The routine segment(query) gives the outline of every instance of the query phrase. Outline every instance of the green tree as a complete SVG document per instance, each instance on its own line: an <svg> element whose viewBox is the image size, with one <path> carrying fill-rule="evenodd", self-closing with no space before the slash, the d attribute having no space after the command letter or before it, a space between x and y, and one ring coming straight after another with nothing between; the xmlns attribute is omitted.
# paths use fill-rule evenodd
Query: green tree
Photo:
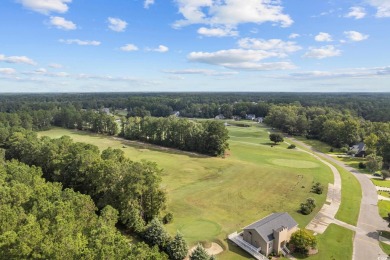
<svg viewBox="0 0 390 260"><path fill-rule="evenodd" d="M143 234L143 236L147 242L151 245L156 245L160 247L161 249L165 249L170 239L169 235L164 228L162 224L158 219L159 218L154 218L147 227Z"/></svg>
<svg viewBox="0 0 390 260"><path fill-rule="evenodd" d="M178 232L174 238L167 244L166 252L167 252L171 260L180 260L184 259L187 254L188 250L188 248L187 244L182 235Z"/></svg>
<svg viewBox="0 0 390 260"><path fill-rule="evenodd" d="M367 161L366 163L366 167L369 171L373 173L378 170L382 169L383 163L383 157L379 156L378 156L375 154L371 154L366 157Z"/></svg>
<svg viewBox="0 0 390 260"><path fill-rule="evenodd" d="M210 260L210 257L206 251L201 244L198 244L194 251L189 255L190 260Z"/></svg>
<svg viewBox="0 0 390 260"><path fill-rule="evenodd" d="M307 255L310 248L315 248L317 244L317 241L315 236L313 235L308 231L304 229L299 229L299 230L293 233L289 242L289 243L292 247L294 251Z"/></svg>
<svg viewBox="0 0 390 260"><path fill-rule="evenodd" d="M368 155L374 153L376 153L377 149L377 146L379 139L377 135L373 133L372 133L364 139L364 142L367 148L366 150L366 154Z"/></svg>
<svg viewBox="0 0 390 260"><path fill-rule="evenodd" d="M272 133L269 135L269 139L276 144L280 142L283 142L284 140L283 135L280 133Z"/></svg>

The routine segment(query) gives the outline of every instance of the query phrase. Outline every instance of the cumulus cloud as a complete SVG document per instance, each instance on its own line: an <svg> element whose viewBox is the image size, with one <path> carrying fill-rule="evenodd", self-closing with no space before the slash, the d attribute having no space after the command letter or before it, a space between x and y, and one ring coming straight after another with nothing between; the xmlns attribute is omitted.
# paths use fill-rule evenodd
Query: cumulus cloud
<svg viewBox="0 0 390 260"><path fill-rule="evenodd" d="M299 35L301 34L293 33L289 35L288 38L291 39L295 39L301 36Z"/></svg>
<svg viewBox="0 0 390 260"><path fill-rule="evenodd" d="M340 56L341 55L341 51L336 48L336 47L332 45L329 45L318 48L312 48L314 47L309 48L309 51L305 53L303 57L311 58L322 59L330 57Z"/></svg>
<svg viewBox="0 0 390 260"><path fill-rule="evenodd" d="M60 39L59 42L67 44L75 44L83 46L98 46L102 43L99 41L90 41L75 39Z"/></svg>
<svg viewBox="0 0 390 260"><path fill-rule="evenodd" d="M123 32L125 30L127 26L127 22L118 18L109 17L108 20L109 25L108 26L110 30L118 32Z"/></svg>
<svg viewBox="0 0 390 260"><path fill-rule="evenodd" d="M289 27L293 22L289 15L283 13L283 8L278 0L274 1L266 0L222 0L218 1L206 0L176 0L179 9L179 13L184 17L184 19L176 21L173 26L177 28L193 24L204 24L221 27L231 28L235 28L237 25L245 23L253 23L260 24L266 22L270 22L279 24L283 27Z"/></svg>
<svg viewBox="0 0 390 260"><path fill-rule="evenodd" d="M147 48L144 50L149 51L159 52L161 53L168 52L169 50L169 48L168 47L163 45L159 45L158 47L153 49L154 48Z"/></svg>
<svg viewBox="0 0 390 260"><path fill-rule="evenodd" d="M390 1L388 0L367 0L369 4L377 9L376 17L380 18L389 17L390 17Z"/></svg>
<svg viewBox="0 0 390 260"><path fill-rule="evenodd" d="M29 58L25 56L8 56L8 57L2 54L0 54L0 62L14 63L21 64L36 65L36 62Z"/></svg>
<svg viewBox="0 0 390 260"><path fill-rule="evenodd" d="M68 30L73 30L77 29L77 28L76 24L71 21L69 21L63 18L64 17L53 16L51 18L50 16L50 21L49 23L59 29Z"/></svg>
<svg viewBox="0 0 390 260"><path fill-rule="evenodd" d="M68 4L72 2L72 0L17 0L17 2L21 3L25 8L44 14L49 14L53 12L62 13L64 13L68 11Z"/></svg>
<svg viewBox="0 0 390 260"><path fill-rule="evenodd" d="M290 41L283 41L279 39L272 39L268 40L251 38L243 38L238 41L238 45L242 48L246 49L265 50L271 50L276 52L285 53L289 53L297 51L301 49L303 49L294 42Z"/></svg>
<svg viewBox="0 0 390 260"><path fill-rule="evenodd" d="M144 8L147 9L151 6L149 5L153 5L155 1L153 0L145 0L144 3Z"/></svg>
<svg viewBox="0 0 390 260"><path fill-rule="evenodd" d="M350 18L361 19L365 17L366 15L366 10L362 7L351 7L349 13L345 15L345 17Z"/></svg>
<svg viewBox="0 0 390 260"><path fill-rule="evenodd" d="M275 52L260 50L231 49L230 49L228 50L222 50L215 52L191 52L187 57L189 61L209 64L222 66L226 68L244 70L270 70L291 69L296 67L289 62L283 62L261 63L259 62L265 59L275 57L281 57L285 55Z"/></svg>
<svg viewBox="0 0 390 260"><path fill-rule="evenodd" d="M237 72L231 71L224 72L212 70L204 69L186 69L182 70L166 70L162 72L172 74L187 75L197 75L216 76L224 76L233 75L237 74Z"/></svg>
<svg viewBox="0 0 390 260"><path fill-rule="evenodd" d="M126 45L121 47L120 49L123 51L129 52L133 51L137 51L138 49L138 47L136 45L132 44L128 44Z"/></svg>
<svg viewBox="0 0 390 260"><path fill-rule="evenodd" d="M238 36L238 31L230 29L231 28L208 28L202 27L197 30L198 34L208 37L225 37L234 36Z"/></svg>
<svg viewBox="0 0 390 260"><path fill-rule="evenodd" d="M15 74L16 72L16 70L12 68L0 68L0 74L9 75Z"/></svg>
<svg viewBox="0 0 390 260"><path fill-rule="evenodd" d="M347 38L352 41L361 41L365 40L369 38L369 35L365 35L359 32L355 31L345 31L344 33Z"/></svg>
<svg viewBox="0 0 390 260"><path fill-rule="evenodd" d="M324 32L320 32L319 34L315 36L315 41L322 42L331 42L332 40L332 38L330 34Z"/></svg>

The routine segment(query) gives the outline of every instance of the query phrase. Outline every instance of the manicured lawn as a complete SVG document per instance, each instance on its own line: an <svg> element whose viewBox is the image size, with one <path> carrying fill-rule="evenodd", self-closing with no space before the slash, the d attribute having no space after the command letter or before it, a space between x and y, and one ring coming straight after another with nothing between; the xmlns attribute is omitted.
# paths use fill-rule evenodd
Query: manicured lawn
<svg viewBox="0 0 390 260"><path fill-rule="evenodd" d="M244 259L249 256L226 241L227 235L273 212L289 212L302 228L306 226L319 210L325 201L327 190L321 195L309 193L313 182L321 182L327 189L327 183L333 182L333 176L329 168L308 154L294 150L288 149L286 144L271 146L266 128L257 125L250 127L227 127L231 136L230 142L230 149L225 159L201 156L169 150L164 150L148 145L132 143L120 139L57 128L49 131L38 133L55 138L68 135L76 141L85 142L97 145L101 150L110 147L122 149L129 158L136 161L145 159L156 162L159 167L163 169L163 187L167 190L168 196L167 210L174 213L174 221L166 227L172 235L178 230L182 233L191 246L200 241L218 241L228 250L217 257L221 259ZM302 215L296 211L301 203L309 197L314 197L318 205L314 212L307 216Z"/></svg>
<svg viewBox="0 0 390 260"><path fill-rule="evenodd" d="M388 213L390 213L390 201L380 200L382 201L378 201L378 206L379 214L382 218L386 218L387 220L388 216Z"/></svg>
<svg viewBox="0 0 390 260"><path fill-rule="evenodd" d="M384 252L388 255L390 255L390 245L383 242L380 242L380 246Z"/></svg>
<svg viewBox="0 0 390 260"><path fill-rule="evenodd" d="M374 184L375 185L377 186L390 188L390 180L374 179L372 178L371 180Z"/></svg>
<svg viewBox="0 0 390 260"><path fill-rule="evenodd" d="M390 198L390 193L387 191L378 191L378 194L384 197Z"/></svg>
<svg viewBox="0 0 390 260"><path fill-rule="evenodd" d="M349 224L356 226L358 219L360 211L360 205L362 196L362 192L361 187L359 182L353 175L353 174L341 167L335 164L332 164L336 167L340 174L342 183L342 198L340 207L338 211L335 216L338 219ZM326 151L331 147L321 141L315 140L309 140L305 138L301 137L293 137L311 146L315 149L330 154ZM328 159L322 158L330 163L331 163Z"/></svg>
<svg viewBox="0 0 390 260"><path fill-rule="evenodd" d="M353 242L354 232L350 230L340 226L334 224L330 224L327 229L323 234L317 236L318 242L318 250L319 250L317 254L309 257L308 259L313 260L335 259L336 260L348 260L352 259L353 247ZM340 250L334 250L338 248Z"/></svg>
<svg viewBox="0 0 390 260"><path fill-rule="evenodd" d="M335 165L340 174L342 183L342 198L340 207L338 211L335 216L338 219L349 224L356 226L358 219L360 211L360 207L362 196L362 192L361 187L359 182L352 173L339 166Z"/></svg>
<svg viewBox="0 0 390 260"><path fill-rule="evenodd" d="M323 153L330 153L330 152L332 148L331 146L325 143L318 140L312 139L308 139L304 137L300 136L294 136L294 138L307 144L308 145L312 146L314 148L318 151L322 152ZM334 152L338 152L336 148L333 148Z"/></svg>

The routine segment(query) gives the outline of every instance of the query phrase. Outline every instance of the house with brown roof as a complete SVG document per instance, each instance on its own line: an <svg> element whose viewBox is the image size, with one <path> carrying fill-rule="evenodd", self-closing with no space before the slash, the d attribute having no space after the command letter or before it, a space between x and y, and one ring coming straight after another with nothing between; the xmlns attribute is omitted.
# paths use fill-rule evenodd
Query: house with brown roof
<svg viewBox="0 0 390 260"><path fill-rule="evenodd" d="M258 253L267 256L272 253L278 254L281 253L284 255L290 254L286 246L294 232L298 230L298 223L286 212L282 213L274 213L243 228L242 232L238 234L234 233L229 236L230 239L246 251L250 253L258 259L264 259L255 254Z"/></svg>

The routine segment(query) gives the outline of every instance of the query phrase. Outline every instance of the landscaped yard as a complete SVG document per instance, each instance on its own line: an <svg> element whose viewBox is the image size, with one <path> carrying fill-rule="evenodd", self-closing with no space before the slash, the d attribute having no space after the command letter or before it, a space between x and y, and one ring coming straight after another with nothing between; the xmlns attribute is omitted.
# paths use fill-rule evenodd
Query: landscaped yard
<svg viewBox="0 0 390 260"><path fill-rule="evenodd" d="M57 128L40 134L56 138L65 135L69 135L76 141L81 141L97 145L101 150L110 147L122 149L128 157L134 160L146 160L155 161L163 170L163 184L168 193L168 210L174 213L174 222L166 226L171 234L179 230L191 245L195 244L199 241L217 241L229 250L219 255L219 259L234 259L247 258L246 254L232 245L226 242L227 235L273 212L285 211L291 214L302 228L306 226L315 215L321 207L325 200L327 190L321 195L310 193L312 184L320 181L327 189L327 183L333 182L333 176L329 168L308 154L288 149L286 144L270 146L268 136L267 129L260 127L237 127L228 127L231 138L229 142L231 149L225 159L193 155L176 151L157 148L153 146L130 142L116 138ZM304 216L297 212L300 204L309 197L315 198L318 206L310 215Z"/></svg>

